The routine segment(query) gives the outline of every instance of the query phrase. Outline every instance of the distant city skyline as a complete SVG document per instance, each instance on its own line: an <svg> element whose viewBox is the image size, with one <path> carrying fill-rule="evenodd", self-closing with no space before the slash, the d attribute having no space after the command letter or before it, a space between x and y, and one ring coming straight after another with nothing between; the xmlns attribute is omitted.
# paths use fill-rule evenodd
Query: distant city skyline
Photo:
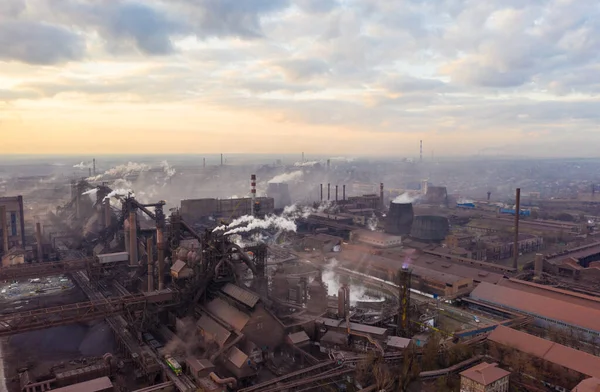
<svg viewBox="0 0 600 392"><path fill-rule="evenodd" d="M419 158L419 141L423 139L423 158L429 161L432 151L439 157L468 156L595 157L600 139L600 23L600 10L594 2L551 0L531 2L475 1L305 0L248 1L234 0L112 1L108 2L3 0L0 5L0 154L67 154L71 155L244 153L338 155Z"/></svg>

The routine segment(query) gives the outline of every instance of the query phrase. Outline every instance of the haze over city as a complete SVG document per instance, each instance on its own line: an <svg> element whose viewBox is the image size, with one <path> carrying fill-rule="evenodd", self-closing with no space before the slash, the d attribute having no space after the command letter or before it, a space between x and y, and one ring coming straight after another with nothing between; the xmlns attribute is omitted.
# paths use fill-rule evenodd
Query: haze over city
<svg viewBox="0 0 600 392"><path fill-rule="evenodd" d="M242 1L238 0L104 1L3 0L0 4L0 153L6 154L205 153L293 153L375 155L416 155L419 140L425 140L425 155L454 156L459 155L594 156L600 137L598 122L599 92L600 10L594 1L487 1L297 0Z"/></svg>

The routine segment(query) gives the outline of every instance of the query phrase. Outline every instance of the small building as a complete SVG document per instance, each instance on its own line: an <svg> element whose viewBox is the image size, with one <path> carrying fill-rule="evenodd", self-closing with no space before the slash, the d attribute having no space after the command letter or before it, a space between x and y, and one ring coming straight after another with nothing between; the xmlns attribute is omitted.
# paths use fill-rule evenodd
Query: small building
<svg viewBox="0 0 600 392"><path fill-rule="evenodd" d="M190 277L193 275L193 270L187 266L185 262L181 260L177 260L171 268L171 276L176 279L182 279Z"/></svg>
<svg viewBox="0 0 600 392"><path fill-rule="evenodd" d="M411 339L395 336L390 336L387 338L386 345L386 349L389 350L394 351L403 350L407 348L411 345L412 341Z"/></svg>
<svg viewBox="0 0 600 392"><path fill-rule="evenodd" d="M460 392L507 392L509 389L509 380L510 372L507 371L501 368L495 363L490 364L490 363L483 362L460 373L461 379L461 383Z"/></svg>
<svg viewBox="0 0 600 392"><path fill-rule="evenodd" d="M356 230L352 232L352 239L365 244L380 248L386 248L397 247L402 245L402 237L381 232L366 230Z"/></svg>

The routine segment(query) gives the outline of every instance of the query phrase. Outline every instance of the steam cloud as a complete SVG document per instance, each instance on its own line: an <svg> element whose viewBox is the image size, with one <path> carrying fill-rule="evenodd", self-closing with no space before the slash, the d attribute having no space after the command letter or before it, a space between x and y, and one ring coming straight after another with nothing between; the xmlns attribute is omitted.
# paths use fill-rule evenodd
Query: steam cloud
<svg viewBox="0 0 600 392"><path fill-rule="evenodd" d="M366 221L368 229L372 231L376 231L379 222L378 218L374 215Z"/></svg>
<svg viewBox="0 0 600 392"><path fill-rule="evenodd" d="M81 162L81 163L73 165L73 169L74 168L82 170L87 169L92 167L92 163L90 162Z"/></svg>
<svg viewBox="0 0 600 392"><path fill-rule="evenodd" d="M284 173L277 176L276 176L267 182L269 183L284 183L297 182L303 176L303 172L300 170L299 170L289 173Z"/></svg>
<svg viewBox="0 0 600 392"><path fill-rule="evenodd" d="M342 286L339 275L335 272L335 268L339 265L339 261L335 259L331 259L325 266L322 273L322 280L327 286L329 296L334 296L338 294L338 289ZM350 304L355 306L357 301L369 301L367 300L375 301L375 300L379 301L381 298L374 297L367 294L367 290L364 286L352 284L353 285L349 285L350 289Z"/></svg>
<svg viewBox="0 0 600 392"><path fill-rule="evenodd" d="M392 202L392 203L397 204L407 204L412 203L419 199L419 196L412 196L407 192L404 193L396 197Z"/></svg>

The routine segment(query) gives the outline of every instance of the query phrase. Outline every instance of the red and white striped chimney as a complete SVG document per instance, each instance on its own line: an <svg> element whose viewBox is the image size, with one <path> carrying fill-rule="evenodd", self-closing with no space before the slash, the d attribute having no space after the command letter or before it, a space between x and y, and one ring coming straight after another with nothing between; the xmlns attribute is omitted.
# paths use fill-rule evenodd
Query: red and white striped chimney
<svg viewBox="0 0 600 392"><path fill-rule="evenodd" d="M254 216L255 205L256 193L256 176L257 175L253 174L251 176L251 215Z"/></svg>

